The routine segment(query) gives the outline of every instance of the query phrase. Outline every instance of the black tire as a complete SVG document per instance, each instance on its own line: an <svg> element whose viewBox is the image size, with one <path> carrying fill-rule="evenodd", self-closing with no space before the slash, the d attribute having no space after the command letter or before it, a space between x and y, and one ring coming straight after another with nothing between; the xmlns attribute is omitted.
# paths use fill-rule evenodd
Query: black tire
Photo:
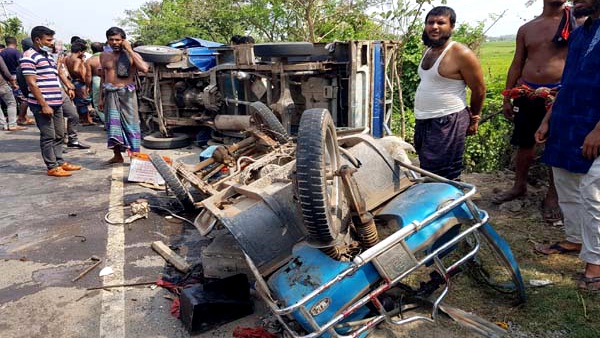
<svg viewBox="0 0 600 338"><path fill-rule="evenodd" d="M281 144L284 144L288 142L289 138L287 131L271 110L263 103L259 101L250 104L249 106L252 117L260 124L260 130L264 132L271 137Z"/></svg>
<svg viewBox="0 0 600 338"><path fill-rule="evenodd" d="M307 229L309 243L314 246L327 247L333 246L342 226L344 197L342 183L340 177L333 174L341 165L336 133L332 118L328 110L324 109L309 109L302 114L297 141L297 158L296 167L298 191L304 222Z"/></svg>
<svg viewBox="0 0 600 338"><path fill-rule="evenodd" d="M314 44L307 42L289 42L285 43L263 43L254 45L254 54L259 57L278 57L301 56L308 56L313 54L314 50Z"/></svg>
<svg viewBox="0 0 600 338"><path fill-rule="evenodd" d="M134 49L146 62L157 63L171 63L181 61L183 57L183 51L179 49L165 46L151 45L144 46L139 46Z"/></svg>
<svg viewBox="0 0 600 338"><path fill-rule="evenodd" d="M190 192L176 175L171 167L160 155L156 153L152 153L150 156L150 160L154 166L164 179L166 183L185 210L195 210L194 202L193 198Z"/></svg>
<svg viewBox="0 0 600 338"><path fill-rule="evenodd" d="M151 134L144 137L141 143L145 148L152 149L169 149L182 148L187 146L191 144L191 140L189 138L186 134L175 133L170 137L163 137L160 132L156 132Z"/></svg>

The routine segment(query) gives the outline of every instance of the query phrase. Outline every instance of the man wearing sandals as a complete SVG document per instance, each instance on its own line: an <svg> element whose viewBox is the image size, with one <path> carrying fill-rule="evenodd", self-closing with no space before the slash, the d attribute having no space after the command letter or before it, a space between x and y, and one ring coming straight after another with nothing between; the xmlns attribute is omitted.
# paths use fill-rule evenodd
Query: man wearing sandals
<svg viewBox="0 0 600 338"><path fill-rule="evenodd" d="M567 43L570 34L575 25L575 21L570 10L566 5L566 0L544 0L542 14L520 27L517 34L515 54L507 76L506 89L503 93L504 97L503 112L506 118L514 123L514 130L511 139L511 144L517 147L516 160L515 180L512 188L496 195L492 200L496 205L513 200L526 194L528 173L535 156L535 143L534 135L560 87L560 83L567 53ZM549 171L549 186L541 207L543 219L550 224L562 220L562 215L559 206L551 171Z"/></svg>
<svg viewBox="0 0 600 338"><path fill-rule="evenodd" d="M28 101L29 107L33 113L40 133L40 144L42 157L48 169L47 175L57 177L64 177L71 176L72 171L80 170L81 166L68 163L63 160L62 151L64 132L64 123L62 105L63 103L60 84L56 62L51 55L55 32L45 26L35 26L31 32L31 38L34 44L32 48L25 51L20 61L21 68L29 89Z"/></svg>
<svg viewBox="0 0 600 338"><path fill-rule="evenodd" d="M580 251L579 256L586 264L585 271L579 282L579 288L600 292L600 106L597 102L597 97L600 92L600 57L600 0L574 0L574 12L576 16L589 16L583 25L573 32L569 46L565 67L562 77L562 87L552 107L544 118L535 136L537 142L546 142L546 149L542 160L552 167L560 206L564 214L566 239L548 246L538 246L536 251L547 254L574 252Z"/></svg>

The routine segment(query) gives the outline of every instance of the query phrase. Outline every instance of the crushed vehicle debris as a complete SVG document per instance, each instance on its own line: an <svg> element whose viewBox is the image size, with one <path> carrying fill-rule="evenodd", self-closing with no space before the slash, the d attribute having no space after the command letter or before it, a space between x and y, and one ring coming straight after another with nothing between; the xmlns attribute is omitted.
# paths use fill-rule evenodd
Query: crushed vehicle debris
<svg viewBox="0 0 600 338"><path fill-rule="evenodd" d="M442 302L450 290L450 278L465 272L516 302L526 301L524 284L517 263L507 243L492 227L487 214L471 200L477 189L470 184L447 180L412 165L406 152L412 147L392 134L389 126L393 107L396 42L356 41L317 45L306 43L283 43L227 46L202 46L203 41L187 38L177 42L183 46L197 42L197 47L153 52L151 45L139 53L153 64L153 72L143 79L142 98L147 126L158 130L150 139L157 148L172 146L179 136L169 130L174 125L198 126L197 143L205 147L194 166L175 161L169 166L158 153L149 157L183 207L198 214L193 223L204 237L219 227L227 230L241 248L258 293L287 333L294 337L364 337L380 322L401 325L415 321L434 321L440 311L482 335L494 337L504 333L498 326ZM201 48L206 68L196 66L198 52L193 48Z"/></svg>

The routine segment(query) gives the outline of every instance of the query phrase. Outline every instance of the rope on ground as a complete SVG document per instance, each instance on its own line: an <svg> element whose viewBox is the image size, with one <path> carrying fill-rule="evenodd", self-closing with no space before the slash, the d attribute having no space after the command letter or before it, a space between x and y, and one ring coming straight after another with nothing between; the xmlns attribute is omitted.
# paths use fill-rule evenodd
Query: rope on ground
<svg viewBox="0 0 600 338"><path fill-rule="evenodd" d="M176 214L170 210L166 208L158 206L152 205L150 205L150 208L154 208L162 210L167 212L173 217L188 223L189 224L190 224L193 226L195 226L193 222L183 217Z"/></svg>
<svg viewBox="0 0 600 338"><path fill-rule="evenodd" d="M130 209L132 210L132 215L126 219L112 220L111 215L116 211L111 210L105 215L104 219L106 223L113 225L121 225L133 223L135 221L142 218L148 218L148 215L151 208L157 209L165 211L175 218L185 222L194 226L193 222L183 217L176 214L169 209L164 207L153 205L149 205L147 200L141 199L131 203L129 206L123 206L122 208L123 210Z"/></svg>

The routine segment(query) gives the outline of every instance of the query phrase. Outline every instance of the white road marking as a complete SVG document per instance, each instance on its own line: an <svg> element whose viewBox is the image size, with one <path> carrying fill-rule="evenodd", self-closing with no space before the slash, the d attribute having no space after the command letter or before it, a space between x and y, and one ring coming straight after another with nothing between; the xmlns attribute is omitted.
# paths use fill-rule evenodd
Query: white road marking
<svg viewBox="0 0 600 338"><path fill-rule="evenodd" d="M102 306L100 322L100 338L116 338L125 337L125 290L121 287L108 290L102 290ZM103 285L120 284L124 284L124 270L125 234L123 225L112 225L105 223L108 228L105 266L111 266L114 272L113 274L103 278ZM120 165L112 168L112 180L109 199L109 209L111 212L111 218L116 219L124 219L123 203L124 187L124 166Z"/></svg>

